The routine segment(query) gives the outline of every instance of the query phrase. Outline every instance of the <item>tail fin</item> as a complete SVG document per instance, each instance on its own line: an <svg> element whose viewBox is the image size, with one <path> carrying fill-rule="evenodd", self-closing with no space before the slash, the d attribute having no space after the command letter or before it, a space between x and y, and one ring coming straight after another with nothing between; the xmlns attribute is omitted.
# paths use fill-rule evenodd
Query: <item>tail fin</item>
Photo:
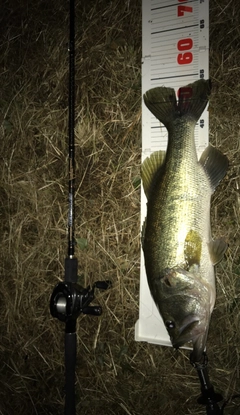
<svg viewBox="0 0 240 415"><path fill-rule="evenodd" d="M174 119L186 116L191 117L196 123L201 115L207 104L211 89L211 84L210 80L201 79L191 84L179 89L179 99L177 103L175 91L173 88L162 87L158 87L148 90L144 95L144 101L149 110L154 114L156 118L168 128Z"/></svg>

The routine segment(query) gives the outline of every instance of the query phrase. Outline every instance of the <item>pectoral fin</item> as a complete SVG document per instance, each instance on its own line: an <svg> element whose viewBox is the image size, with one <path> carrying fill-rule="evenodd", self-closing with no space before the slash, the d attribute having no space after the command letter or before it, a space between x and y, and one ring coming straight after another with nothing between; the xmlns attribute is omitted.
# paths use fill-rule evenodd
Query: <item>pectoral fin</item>
<svg viewBox="0 0 240 415"><path fill-rule="evenodd" d="M221 261L228 247L228 245L224 240L220 238L221 239L213 240L208 244L208 246L210 255L213 265L215 265Z"/></svg>
<svg viewBox="0 0 240 415"><path fill-rule="evenodd" d="M213 193L215 189L226 174L229 164L228 159L225 155L215 148L210 145L203 151L203 152L199 161L199 162L203 167L211 184L212 189Z"/></svg>

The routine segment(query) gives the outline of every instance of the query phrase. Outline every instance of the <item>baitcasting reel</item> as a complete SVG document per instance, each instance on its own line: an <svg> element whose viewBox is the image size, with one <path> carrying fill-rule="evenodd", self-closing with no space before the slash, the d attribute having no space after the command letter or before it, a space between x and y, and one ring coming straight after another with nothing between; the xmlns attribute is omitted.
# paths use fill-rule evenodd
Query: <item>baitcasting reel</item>
<svg viewBox="0 0 240 415"><path fill-rule="evenodd" d="M90 304L94 299L94 292L95 288L105 290L111 287L111 281L96 281L91 289L90 286L84 288L80 285L76 283L68 282L61 282L56 285L51 296L50 303L50 311L52 316L59 319L60 321L65 322L72 320L76 320L81 313L85 314L89 314L99 316L102 314L102 310L101 306L91 306Z"/></svg>

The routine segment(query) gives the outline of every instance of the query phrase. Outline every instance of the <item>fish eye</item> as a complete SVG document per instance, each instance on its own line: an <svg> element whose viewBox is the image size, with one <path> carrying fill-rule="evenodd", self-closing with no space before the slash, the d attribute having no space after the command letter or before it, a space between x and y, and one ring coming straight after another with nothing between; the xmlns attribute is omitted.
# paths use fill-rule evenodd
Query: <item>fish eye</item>
<svg viewBox="0 0 240 415"><path fill-rule="evenodd" d="M165 325L167 329L171 329L175 328L175 322L173 321L169 321L171 320L167 321L166 320Z"/></svg>

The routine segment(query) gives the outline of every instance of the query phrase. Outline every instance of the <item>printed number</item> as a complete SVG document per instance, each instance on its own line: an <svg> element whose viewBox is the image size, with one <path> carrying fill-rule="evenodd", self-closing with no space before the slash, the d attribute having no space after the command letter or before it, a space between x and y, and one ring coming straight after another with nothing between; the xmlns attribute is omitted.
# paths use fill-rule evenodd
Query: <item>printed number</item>
<svg viewBox="0 0 240 415"><path fill-rule="evenodd" d="M179 5L178 6L178 17L180 17L184 16L185 11L186 12L190 12L190 14L193 10L193 8L189 6Z"/></svg>
<svg viewBox="0 0 240 415"><path fill-rule="evenodd" d="M204 69L200 69L200 79L203 79L204 77Z"/></svg>
<svg viewBox="0 0 240 415"><path fill-rule="evenodd" d="M205 27L204 22L204 20L200 20L200 28L203 29Z"/></svg>
<svg viewBox="0 0 240 415"><path fill-rule="evenodd" d="M177 57L177 61L179 65L185 65L190 64L193 60L193 54L189 51L192 49L193 45L193 40L190 38L186 38L178 41L177 46L178 51L183 52L184 50L184 53L179 53ZM182 4L177 6L178 10L177 8L178 17L181 17L185 15L185 13L192 13L194 7L183 5ZM185 2L186 4L186 0L179 0L177 1L182 3ZM200 21L200 25L204 23L204 22Z"/></svg>
<svg viewBox="0 0 240 415"><path fill-rule="evenodd" d="M200 122L200 127L203 128L204 126L204 119L201 119Z"/></svg>
<svg viewBox="0 0 240 415"><path fill-rule="evenodd" d="M186 53L182 53L178 54L177 60L178 64L182 65L186 64L190 64L192 62L193 58L193 54L190 52L184 52Z"/></svg>
<svg viewBox="0 0 240 415"><path fill-rule="evenodd" d="M185 38L187 39L183 39L179 40L177 46L179 51L183 51L190 50L192 48L193 44L193 42L191 38Z"/></svg>

